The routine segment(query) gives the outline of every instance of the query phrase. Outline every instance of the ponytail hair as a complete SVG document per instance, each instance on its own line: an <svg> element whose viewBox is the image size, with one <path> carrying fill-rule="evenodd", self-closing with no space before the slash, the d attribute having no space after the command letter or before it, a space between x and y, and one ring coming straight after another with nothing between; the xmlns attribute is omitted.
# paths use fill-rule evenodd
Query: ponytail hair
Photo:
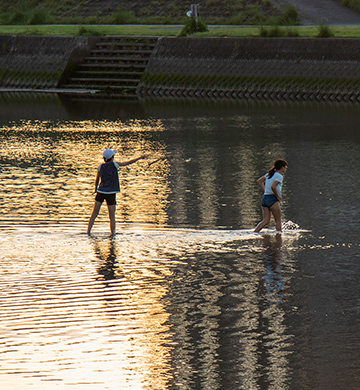
<svg viewBox="0 0 360 390"><path fill-rule="evenodd" d="M269 179L273 176L275 172L279 170L283 167L287 167L288 165L286 161L281 159L279 159L275 161L273 166L268 172L268 179Z"/></svg>

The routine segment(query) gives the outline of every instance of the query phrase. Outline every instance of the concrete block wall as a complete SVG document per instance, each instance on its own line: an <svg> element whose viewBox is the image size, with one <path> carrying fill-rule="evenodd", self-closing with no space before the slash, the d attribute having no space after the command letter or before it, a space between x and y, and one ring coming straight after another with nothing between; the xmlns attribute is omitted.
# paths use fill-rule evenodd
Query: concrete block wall
<svg viewBox="0 0 360 390"><path fill-rule="evenodd" d="M183 38L159 38L135 93L140 99L192 97L199 98L207 97L214 98L282 100L360 101L360 39L317 38L204 38L187 37ZM29 88L40 89L55 88L69 76L73 68L83 60L100 39L99 37L5 36L0 36L0 88Z"/></svg>
<svg viewBox="0 0 360 390"><path fill-rule="evenodd" d="M155 49L138 88L138 93L142 98L153 97L215 97L288 100L349 100L360 101L360 39L314 38L192 38L162 38Z"/></svg>
<svg viewBox="0 0 360 390"><path fill-rule="evenodd" d="M81 61L83 57L87 55L98 38L86 37L69 37L5 35L0 36L0 88L54 88L58 85L60 78L66 74L65 70L75 64Z"/></svg>

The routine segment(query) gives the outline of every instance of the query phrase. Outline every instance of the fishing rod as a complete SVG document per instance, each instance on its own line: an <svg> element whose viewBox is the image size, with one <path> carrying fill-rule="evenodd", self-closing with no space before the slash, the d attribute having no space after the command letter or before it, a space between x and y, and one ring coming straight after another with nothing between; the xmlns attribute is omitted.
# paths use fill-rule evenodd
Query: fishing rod
<svg viewBox="0 0 360 390"><path fill-rule="evenodd" d="M168 160L168 158L166 157L162 157L160 158L159 158L149 163L147 167L145 168L144 172L148 170L150 166L157 163L161 161Z"/></svg>

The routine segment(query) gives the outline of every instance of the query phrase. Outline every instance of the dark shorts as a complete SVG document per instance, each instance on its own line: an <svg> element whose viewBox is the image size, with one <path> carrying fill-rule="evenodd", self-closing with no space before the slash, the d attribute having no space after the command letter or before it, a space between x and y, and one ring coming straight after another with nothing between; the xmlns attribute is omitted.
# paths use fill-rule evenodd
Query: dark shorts
<svg viewBox="0 0 360 390"><path fill-rule="evenodd" d="M261 202L261 206L264 207L266 207L270 209L278 200L276 196L274 195L263 195Z"/></svg>
<svg viewBox="0 0 360 390"><path fill-rule="evenodd" d="M101 203L103 203L105 199L106 201L108 206L112 205L116 205L116 194L109 194L101 193L97 193L95 199L97 201Z"/></svg>

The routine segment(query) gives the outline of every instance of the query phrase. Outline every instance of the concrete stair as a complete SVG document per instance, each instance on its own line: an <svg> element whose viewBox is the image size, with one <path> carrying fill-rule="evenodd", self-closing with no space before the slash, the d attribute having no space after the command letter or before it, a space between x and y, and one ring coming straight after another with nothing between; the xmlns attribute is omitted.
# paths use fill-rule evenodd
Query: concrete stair
<svg viewBox="0 0 360 390"><path fill-rule="evenodd" d="M158 39L158 37L150 36L146 37L128 36L104 36L101 40L85 59L83 63L79 64L73 73L68 78L66 82L59 86L64 89L83 90L96 90L95 97L114 97L129 100L137 100L136 91L137 87Z"/></svg>

